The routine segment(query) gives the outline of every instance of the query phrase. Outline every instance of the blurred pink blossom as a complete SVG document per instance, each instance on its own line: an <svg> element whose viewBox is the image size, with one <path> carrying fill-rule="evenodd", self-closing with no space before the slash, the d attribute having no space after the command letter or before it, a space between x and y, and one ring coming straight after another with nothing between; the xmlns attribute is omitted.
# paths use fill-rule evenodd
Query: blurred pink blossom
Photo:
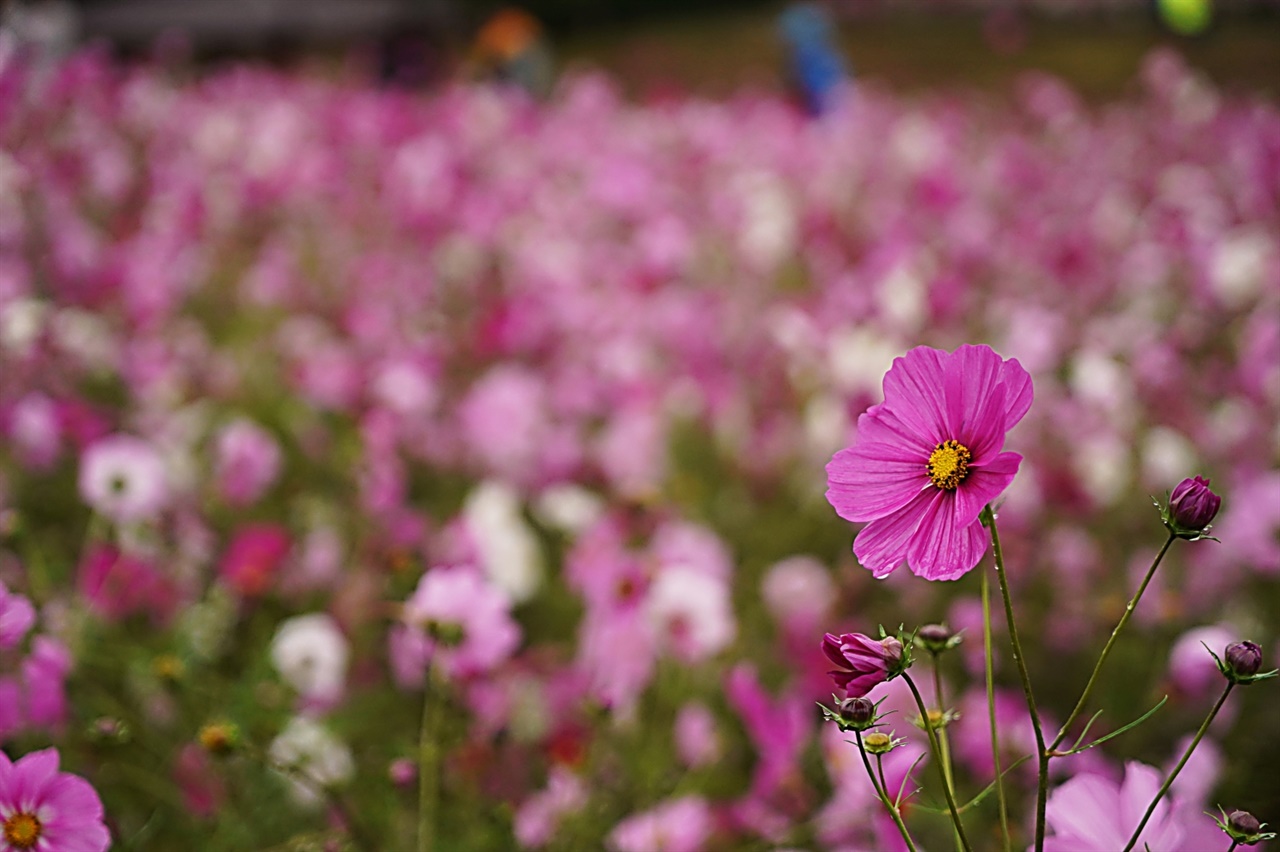
<svg viewBox="0 0 1280 852"><path fill-rule="evenodd" d="M88 447L82 454L79 477L80 495L95 511L116 522L124 524L152 519L163 510L169 493L163 461L154 447L141 439L127 435L115 435L100 440Z"/></svg>

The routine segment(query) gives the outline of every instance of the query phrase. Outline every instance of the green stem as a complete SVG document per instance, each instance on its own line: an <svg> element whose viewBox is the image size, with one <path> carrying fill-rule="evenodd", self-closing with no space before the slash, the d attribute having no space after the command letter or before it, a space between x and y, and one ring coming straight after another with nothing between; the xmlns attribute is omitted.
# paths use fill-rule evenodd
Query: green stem
<svg viewBox="0 0 1280 852"><path fill-rule="evenodd" d="M902 819L899 808L888 798L887 792L880 781L878 781L867 756L861 733L855 730L859 751L870 780L879 798L889 812L902 837L910 852L917 852L916 848L905 824Z"/></svg>
<svg viewBox="0 0 1280 852"><path fill-rule="evenodd" d="M1198 745L1234 687L1234 682L1229 682L1226 688L1202 724L1181 758L1164 782L1157 794L1148 807L1141 821L1138 825L1123 852L1130 852L1137 842L1139 837L1153 814L1155 809L1185 765Z"/></svg>
<svg viewBox="0 0 1280 852"><path fill-rule="evenodd" d="M435 674L435 667L430 666L424 680L424 694L419 746L419 803L418 826L418 852L435 852L436 844L437 813L439 798L439 745L438 740L439 718L442 714L439 698L443 685Z"/></svg>
<svg viewBox="0 0 1280 852"><path fill-rule="evenodd" d="M927 709L919 691L913 680L907 672L903 672L902 676L913 694L924 724L943 785L944 793L954 826L964 852L970 852L971 848L964 831L963 825L951 790L946 781L946 774L942 762L941 749L936 731L930 722Z"/></svg>
<svg viewBox="0 0 1280 852"><path fill-rule="evenodd" d="M981 574L981 595L983 618L983 636L985 667L985 678L993 762L1000 822L1005 852L1010 852L1011 848L1007 804L1003 781L994 687L994 673L990 603L990 592L988 576L984 569Z"/></svg>
<svg viewBox="0 0 1280 852"><path fill-rule="evenodd" d="M991 535L996 574L999 582L1013 656L1020 678L1037 745L1037 792L1035 826L1035 852L1043 852L1047 798L1049 753L1045 743L1043 730L1017 630L997 526L995 513L989 505L983 509L983 516Z"/></svg>
<svg viewBox="0 0 1280 852"><path fill-rule="evenodd" d="M1227 852L1234 852L1237 848L1239 844L1239 840L1233 840L1233 841Z"/></svg>
<svg viewBox="0 0 1280 852"><path fill-rule="evenodd" d="M941 758L943 769L944 782L954 797L955 790L954 775L951 760L948 731L945 725L938 731ZM940 655L933 651L932 656L932 667L935 692L935 700L940 719L944 718L946 713L940 669ZM954 839L957 849L960 845L959 834L955 834ZM926 718L921 721L928 726L931 721Z"/></svg>
<svg viewBox="0 0 1280 852"><path fill-rule="evenodd" d="M1095 686L1101 669L1120 633L1126 625L1157 569L1176 537L1172 532L1158 553L1134 595L1128 603L1124 612L1103 649L1088 681L1075 707L1065 721L1049 748L1052 753L1064 740L1073 724L1085 708Z"/></svg>

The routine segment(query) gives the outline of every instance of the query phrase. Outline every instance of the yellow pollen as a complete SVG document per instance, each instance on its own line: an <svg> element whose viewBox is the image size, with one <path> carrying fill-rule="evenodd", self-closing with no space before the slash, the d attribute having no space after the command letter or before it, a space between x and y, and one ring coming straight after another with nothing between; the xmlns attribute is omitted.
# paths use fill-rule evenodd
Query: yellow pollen
<svg viewBox="0 0 1280 852"><path fill-rule="evenodd" d="M30 849L35 847L42 833L42 826L40 820L33 814L23 811L19 811L5 820L3 824L3 837L9 845L18 849Z"/></svg>
<svg viewBox="0 0 1280 852"><path fill-rule="evenodd" d="M955 490L967 476L972 455L968 448L954 440L948 440L937 445L930 456L926 467L929 477L938 488L945 490Z"/></svg>

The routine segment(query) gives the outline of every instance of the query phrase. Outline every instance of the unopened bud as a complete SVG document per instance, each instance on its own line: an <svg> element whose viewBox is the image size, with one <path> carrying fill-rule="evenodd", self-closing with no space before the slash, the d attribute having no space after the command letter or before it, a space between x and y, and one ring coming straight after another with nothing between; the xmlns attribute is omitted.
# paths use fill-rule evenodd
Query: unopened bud
<svg viewBox="0 0 1280 852"><path fill-rule="evenodd" d="M1250 641L1241 641L1228 646L1225 651L1224 658L1227 666L1234 675L1247 678L1257 674L1261 667L1262 661L1262 652L1260 646Z"/></svg>
<svg viewBox="0 0 1280 852"><path fill-rule="evenodd" d="M839 713L842 723L851 729L864 730L874 724L876 713L875 704L869 699L864 697L846 698L839 704Z"/></svg>
<svg viewBox="0 0 1280 852"><path fill-rule="evenodd" d="M929 624L919 628L915 635L918 644L926 650L936 655L959 645L961 640L960 636L955 634L945 624Z"/></svg>
<svg viewBox="0 0 1280 852"><path fill-rule="evenodd" d="M1230 813L1227 820L1228 826L1234 831L1242 835L1251 836L1257 834L1261 831L1262 826L1259 820L1251 814L1242 810L1237 810Z"/></svg>
<svg viewBox="0 0 1280 852"><path fill-rule="evenodd" d="M1197 476L1193 478L1184 479L1171 493L1169 503L1165 513L1165 525L1173 532L1183 538L1195 538L1203 534L1217 514L1221 504L1221 497L1210 490L1208 479Z"/></svg>
<svg viewBox="0 0 1280 852"><path fill-rule="evenodd" d="M863 736L863 743L866 751L872 754L884 754L892 750L894 745L892 737L887 734L879 732L874 732Z"/></svg>

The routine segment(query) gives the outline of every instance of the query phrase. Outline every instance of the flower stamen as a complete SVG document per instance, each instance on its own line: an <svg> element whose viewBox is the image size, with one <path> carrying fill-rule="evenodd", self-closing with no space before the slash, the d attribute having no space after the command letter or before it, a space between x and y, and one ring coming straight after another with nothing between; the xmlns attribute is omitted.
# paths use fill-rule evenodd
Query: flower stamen
<svg viewBox="0 0 1280 852"><path fill-rule="evenodd" d="M955 440L948 440L937 444L929 458L926 468L929 476L934 485L943 490L955 490L968 475L972 455L969 449Z"/></svg>
<svg viewBox="0 0 1280 852"><path fill-rule="evenodd" d="M35 847L42 833L42 825L40 821L34 814L23 811L18 811L3 821L3 837L9 845L18 849L30 849Z"/></svg>

